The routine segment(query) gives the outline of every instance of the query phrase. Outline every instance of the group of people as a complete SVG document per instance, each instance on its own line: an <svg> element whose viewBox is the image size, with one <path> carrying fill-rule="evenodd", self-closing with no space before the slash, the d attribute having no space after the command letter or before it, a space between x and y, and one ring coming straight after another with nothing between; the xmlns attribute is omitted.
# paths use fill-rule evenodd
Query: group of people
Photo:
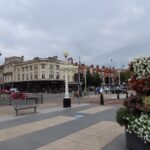
<svg viewBox="0 0 150 150"><path fill-rule="evenodd" d="M96 87L95 93L98 94L102 94L104 92L104 88L102 87Z"/></svg>

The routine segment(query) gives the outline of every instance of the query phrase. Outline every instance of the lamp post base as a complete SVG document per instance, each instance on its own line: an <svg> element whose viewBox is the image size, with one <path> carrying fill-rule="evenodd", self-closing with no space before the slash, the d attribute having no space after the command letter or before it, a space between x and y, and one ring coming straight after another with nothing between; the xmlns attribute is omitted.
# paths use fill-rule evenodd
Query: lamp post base
<svg viewBox="0 0 150 150"><path fill-rule="evenodd" d="M63 101L63 106L64 108L71 107L71 98L64 98Z"/></svg>

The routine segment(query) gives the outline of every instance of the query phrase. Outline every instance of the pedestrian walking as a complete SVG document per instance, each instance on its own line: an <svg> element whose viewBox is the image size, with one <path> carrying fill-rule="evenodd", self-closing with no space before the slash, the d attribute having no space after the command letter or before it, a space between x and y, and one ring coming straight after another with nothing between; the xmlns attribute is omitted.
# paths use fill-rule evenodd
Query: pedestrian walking
<svg viewBox="0 0 150 150"><path fill-rule="evenodd" d="M103 94L104 90L102 86L99 90L100 103L100 105L104 105L104 99Z"/></svg>
<svg viewBox="0 0 150 150"><path fill-rule="evenodd" d="M76 97L78 101L78 104L80 104L79 95L79 91L76 91Z"/></svg>

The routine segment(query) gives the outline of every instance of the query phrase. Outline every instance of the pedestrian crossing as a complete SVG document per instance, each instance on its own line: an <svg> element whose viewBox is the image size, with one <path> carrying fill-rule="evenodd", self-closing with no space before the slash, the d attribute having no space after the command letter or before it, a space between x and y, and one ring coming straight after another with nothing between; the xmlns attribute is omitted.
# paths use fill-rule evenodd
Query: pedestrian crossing
<svg viewBox="0 0 150 150"><path fill-rule="evenodd" d="M84 110L77 112L80 113L91 114L95 114L109 109L114 108L110 106L98 106L100 107L96 107Z"/></svg>
<svg viewBox="0 0 150 150"><path fill-rule="evenodd" d="M120 127L117 123L109 121L103 121L101 122L84 129L70 135L61 139L36 149L37 150L78 150L99 150L109 143L116 137L122 133L124 132L124 128Z"/></svg>
<svg viewBox="0 0 150 150"><path fill-rule="evenodd" d="M56 117L43 120L37 121L30 123L25 124L13 127L6 129L4 129L0 130L0 142L10 139L18 137L24 135L38 131L44 129L58 125L64 123L74 120L76 118L70 117L62 116L58 116Z"/></svg>
<svg viewBox="0 0 150 150"><path fill-rule="evenodd" d="M94 115L89 115L89 118L100 112L111 109L114 107L112 106L105 106L91 107L87 106L89 107L84 107L84 111L83 109L78 109L74 112L73 110L70 114L71 109L66 109L66 111L59 112L56 116L49 118L41 119L43 120L34 121L11 127L0 130L0 148L2 143L12 142L12 143L16 140L20 138L25 139L32 136L39 135L38 131L40 131L41 138L46 137L48 137L48 138L46 142L42 142L37 140L36 143L39 143L38 146L33 144L35 148L31 148L31 150L74 150L78 149L85 150L99 150L103 147L109 143L116 137L125 131L116 123L111 121L102 121L98 122L93 125L91 125L90 120L87 122L83 119L87 119L88 114L92 114ZM55 130L59 129L58 130L56 134L52 134L58 138L49 137L52 135L47 136L47 132L44 132L50 130L49 134L54 129L50 127L56 127ZM64 135L64 133L60 131L60 133L58 132L60 129L68 131L67 132L68 133ZM50 113L48 110L39 113L41 116L41 114ZM66 125L69 125L71 128L68 130ZM17 118L16 121L20 119L22 120L24 118ZM12 146L10 145L5 144L9 147ZM64 124L62 127L58 125L61 125ZM82 115L78 113L83 113ZM72 128L72 124L73 126L75 128ZM44 133L43 136L41 133ZM11 142L8 140L12 140ZM28 143L28 139L26 142ZM75 113L76 115L73 114ZM62 115L64 114L65 116Z"/></svg>

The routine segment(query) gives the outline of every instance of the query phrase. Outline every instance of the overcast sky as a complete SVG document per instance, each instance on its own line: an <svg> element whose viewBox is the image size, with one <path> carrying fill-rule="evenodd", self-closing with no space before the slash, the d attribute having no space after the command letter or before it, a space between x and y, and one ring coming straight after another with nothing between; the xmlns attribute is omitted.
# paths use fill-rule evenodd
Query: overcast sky
<svg viewBox="0 0 150 150"><path fill-rule="evenodd" d="M103 66L101 65L113 66L119 64L119 66L126 65L135 57L140 56L150 56L150 0L0 0L0 50L2 54L0 58L0 63L2 63L4 57L15 56L20 56L24 55L26 60L31 59L34 57L48 57L57 55L61 59L63 59L63 53L66 49L76 62L80 56L80 58L82 63L98 65Z"/></svg>

